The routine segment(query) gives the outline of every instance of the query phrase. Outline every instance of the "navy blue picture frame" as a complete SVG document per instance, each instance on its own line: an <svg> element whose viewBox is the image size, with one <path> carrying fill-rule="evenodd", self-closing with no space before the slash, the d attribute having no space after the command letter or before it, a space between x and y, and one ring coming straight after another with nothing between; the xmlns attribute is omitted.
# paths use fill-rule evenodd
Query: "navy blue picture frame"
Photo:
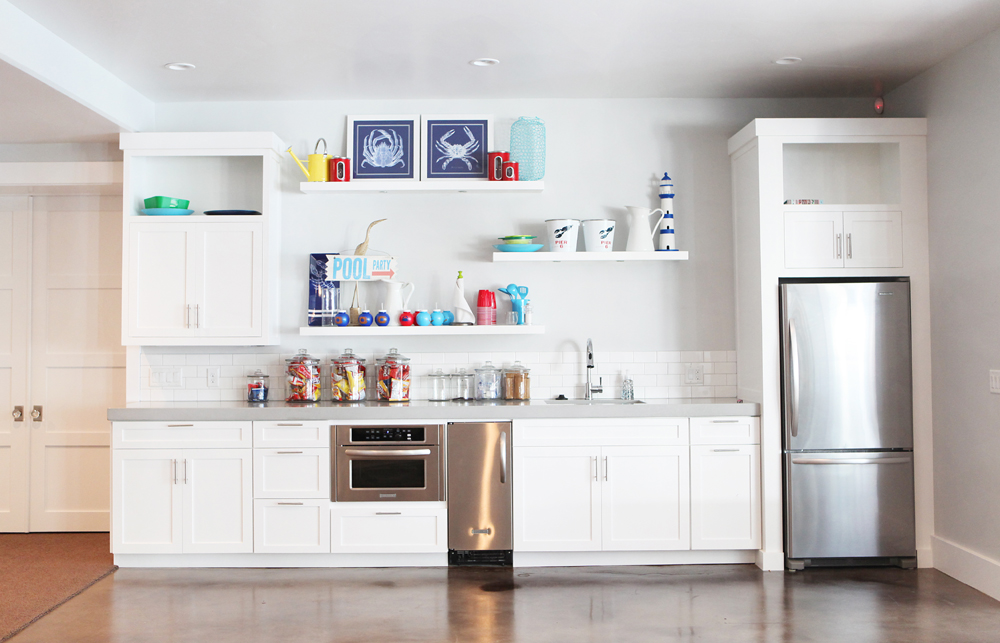
<svg viewBox="0 0 1000 643"><path fill-rule="evenodd" d="M351 159L351 180L377 179L382 180L419 180L419 157L416 152L420 143L418 116L348 116L348 148Z"/></svg>
<svg viewBox="0 0 1000 643"><path fill-rule="evenodd" d="M488 152L492 150L492 116L484 115L453 115L431 116L424 115L422 119L421 146L421 179L457 179L488 180Z"/></svg>

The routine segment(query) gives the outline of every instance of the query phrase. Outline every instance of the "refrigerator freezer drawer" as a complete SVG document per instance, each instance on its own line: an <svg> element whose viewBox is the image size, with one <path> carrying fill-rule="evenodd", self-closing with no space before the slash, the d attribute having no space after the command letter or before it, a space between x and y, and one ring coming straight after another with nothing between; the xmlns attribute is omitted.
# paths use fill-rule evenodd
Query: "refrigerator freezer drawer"
<svg viewBox="0 0 1000 643"><path fill-rule="evenodd" d="M786 489L786 557L794 559L858 557L915 557L915 537L912 452L810 452L812 453L785 453Z"/></svg>

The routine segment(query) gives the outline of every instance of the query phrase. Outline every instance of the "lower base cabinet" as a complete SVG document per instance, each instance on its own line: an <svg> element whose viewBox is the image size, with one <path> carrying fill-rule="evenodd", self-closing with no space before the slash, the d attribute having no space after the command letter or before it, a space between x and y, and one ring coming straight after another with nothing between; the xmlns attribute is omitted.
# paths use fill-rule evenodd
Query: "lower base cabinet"
<svg viewBox="0 0 1000 643"><path fill-rule="evenodd" d="M411 502L363 503L342 502L330 504L331 531L331 552L336 553L430 553L447 552L447 506L445 502Z"/></svg>
<svg viewBox="0 0 1000 643"><path fill-rule="evenodd" d="M112 549L113 553L248 553L253 551L252 464L251 449L116 449L113 454Z"/></svg>
<svg viewBox="0 0 1000 643"><path fill-rule="evenodd" d="M722 549L759 549L761 529L760 518L760 445L696 445L691 447L691 549L707 550Z"/></svg>
<svg viewBox="0 0 1000 643"><path fill-rule="evenodd" d="M256 499L254 503L254 553L329 553L331 549L330 544L330 499L302 499L298 500Z"/></svg>

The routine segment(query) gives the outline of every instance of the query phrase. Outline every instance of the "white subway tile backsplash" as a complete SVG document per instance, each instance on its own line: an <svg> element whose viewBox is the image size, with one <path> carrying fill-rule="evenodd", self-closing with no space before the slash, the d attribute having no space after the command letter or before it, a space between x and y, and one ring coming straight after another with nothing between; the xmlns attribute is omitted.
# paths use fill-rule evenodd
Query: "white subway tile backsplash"
<svg viewBox="0 0 1000 643"><path fill-rule="evenodd" d="M237 401L245 398L245 377L259 369L271 377L271 399L281 400L285 395L285 360L294 356L296 351L277 352L273 351L229 353L180 353L173 348L161 353L153 349L144 349L140 355L140 388L142 401ZM632 377L637 399L679 398L736 397L736 351L702 351L644 351L634 352L604 351L595 353L595 379L600 378L606 391L598 397L618 397L626 371ZM498 367L508 366L518 360L531 370L533 398L546 399L562 394L571 397L583 397L586 377L585 355L581 350L538 352L533 351L475 352L416 352L402 351L410 358L413 369L412 399L426 399L431 394L427 375L439 369L446 373L454 373L463 368L470 373L488 360ZM151 366L180 366L184 375L184 389L167 389L150 387ZM323 377L323 399L329 399L328 378L330 359L341 354L344 349L332 348L325 352L310 351L321 362ZM704 384L696 386L686 385L683 380L690 365L700 365L705 375ZM219 368L219 387L208 388L207 371L210 366ZM373 369L376 359L385 353L358 353Z"/></svg>

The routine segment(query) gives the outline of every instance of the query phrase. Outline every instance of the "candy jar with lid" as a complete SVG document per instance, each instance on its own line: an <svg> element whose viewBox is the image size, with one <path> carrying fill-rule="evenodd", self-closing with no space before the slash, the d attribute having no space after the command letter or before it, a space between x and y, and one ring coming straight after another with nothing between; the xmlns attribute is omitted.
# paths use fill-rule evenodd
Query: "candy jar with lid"
<svg viewBox="0 0 1000 643"><path fill-rule="evenodd" d="M492 365L491 361L486 361L481 368L475 369L476 377L476 389L475 396L477 400L493 400L501 398L501 371Z"/></svg>
<svg viewBox="0 0 1000 643"><path fill-rule="evenodd" d="M455 380L455 399L462 400L475 400L475 374L466 372L465 368L461 368L454 376Z"/></svg>
<svg viewBox="0 0 1000 643"><path fill-rule="evenodd" d="M342 355L331 360L331 392L333 400L342 402L353 401L363 401L366 397L366 387L365 382L366 368L363 359L357 357L349 347Z"/></svg>
<svg viewBox="0 0 1000 643"><path fill-rule="evenodd" d="M268 398L269 384L269 376L265 374L259 368L253 374L247 376L247 402L266 402Z"/></svg>
<svg viewBox="0 0 1000 643"><path fill-rule="evenodd" d="M525 367L519 362L515 362L512 366L506 367L503 371L503 392L505 400L526 400L530 399L530 388L529 369Z"/></svg>
<svg viewBox="0 0 1000 643"><path fill-rule="evenodd" d="M442 369L438 369L427 377L430 383L431 392L429 398L431 401L440 401L451 400L451 396L449 383L450 379L450 375L444 373Z"/></svg>
<svg viewBox="0 0 1000 643"><path fill-rule="evenodd" d="M297 355L286 360L287 364L287 393L286 402L318 402L320 398L321 387L320 370L320 361L308 354L307 349L300 349Z"/></svg>
<svg viewBox="0 0 1000 643"><path fill-rule="evenodd" d="M384 401L409 401L410 371L409 358L402 356L396 348L391 348L386 356L377 360L378 369L377 384L378 399Z"/></svg>

